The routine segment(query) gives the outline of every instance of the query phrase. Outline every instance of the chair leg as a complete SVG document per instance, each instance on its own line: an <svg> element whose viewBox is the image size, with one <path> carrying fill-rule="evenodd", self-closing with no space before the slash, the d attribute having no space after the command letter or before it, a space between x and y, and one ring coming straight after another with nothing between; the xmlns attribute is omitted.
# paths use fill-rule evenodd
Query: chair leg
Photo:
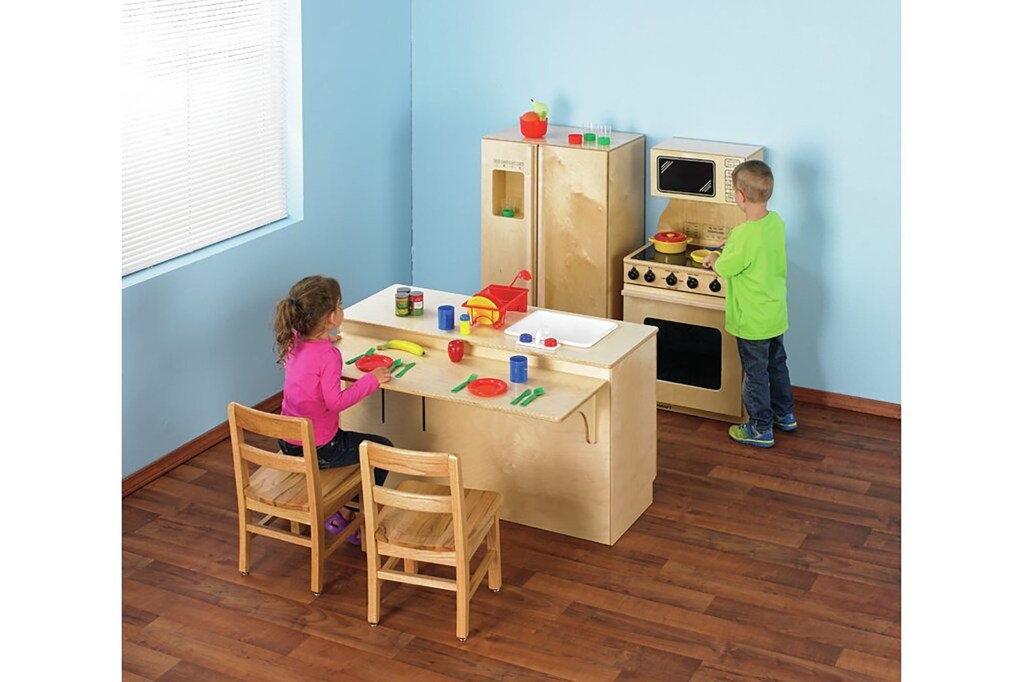
<svg viewBox="0 0 1024 682"><path fill-rule="evenodd" d="M300 534L301 528L301 524L297 521L290 521L290 529L292 533L297 535Z"/></svg>
<svg viewBox="0 0 1024 682"><path fill-rule="evenodd" d="M250 521L251 513L248 509L243 509L239 511L239 570L242 575L248 575L250 568L250 562L251 554L250 550L251 542L251 535L247 530L247 526Z"/></svg>
<svg viewBox="0 0 1024 682"><path fill-rule="evenodd" d="M311 589L317 597L323 592L325 556L324 545L325 544L324 529L314 523L310 525L311 533Z"/></svg>
<svg viewBox="0 0 1024 682"><path fill-rule="evenodd" d="M367 585L368 587L368 621L371 626L375 626L379 623L380 617L381 595L381 581L378 577L377 559L368 557Z"/></svg>
<svg viewBox="0 0 1024 682"><path fill-rule="evenodd" d="M494 552L492 561L488 569L488 580L489 590L498 591L502 586L501 560L499 520L496 514L493 524L487 536L487 548Z"/></svg>
<svg viewBox="0 0 1024 682"><path fill-rule="evenodd" d="M460 562L456 567L456 605L457 609L456 628L456 635L459 640L464 641L468 638L469 630L469 582L471 575L469 569L468 557L464 565Z"/></svg>

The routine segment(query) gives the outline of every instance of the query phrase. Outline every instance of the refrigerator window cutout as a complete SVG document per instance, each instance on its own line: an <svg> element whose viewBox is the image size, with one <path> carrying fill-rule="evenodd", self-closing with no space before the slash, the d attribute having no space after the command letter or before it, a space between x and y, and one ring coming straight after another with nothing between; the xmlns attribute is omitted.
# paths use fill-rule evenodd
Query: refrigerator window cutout
<svg viewBox="0 0 1024 682"><path fill-rule="evenodd" d="M493 170L492 185L492 214L497 217L503 217L519 219L523 219L525 188L525 174L519 172L502 170Z"/></svg>

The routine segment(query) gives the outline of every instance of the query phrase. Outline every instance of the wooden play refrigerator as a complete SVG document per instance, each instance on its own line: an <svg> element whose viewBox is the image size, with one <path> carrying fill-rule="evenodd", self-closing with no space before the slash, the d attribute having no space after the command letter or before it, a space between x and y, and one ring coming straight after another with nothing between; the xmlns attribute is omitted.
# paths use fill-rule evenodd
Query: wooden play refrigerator
<svg viewBox="0 0 1024 682"><path fill-rule="evenodd" d="M401 448L458 453L466 487L494 490L502 493L501 519L606 544L613 544L651 503L656 469L655 328L623 322L590 349L563 346L553 353L521 346L503 330L477 326L468 337L438 329L437 306L451 304L458 310L467 296L425 289L425 314L420 317L395 317L394 285L346 309L341 350L347 360L391 339L408 339L424 346L424 357L398 351L378 351L417 365L340 415L343 429L385 435ZM507 393L497 397L477 397L466 390L450 392L471 374L509 380L509 356L528 356L528 383L510 385ZM525 407L509 404L525 388L544 387L545 393ZM460 363L451 363L445 350L449 341L458 337L465 341L465 355ZM363 374L352 365L344 365L343 379L351 382ZM524 318L528 313L509 313L509 326Z"/></svg>
<svg viewBox="0 0 1024 682"><path fill-rule="evenodd" d="M482 141L481 260L481 284L508 284L521 269L534 273L530 303L545 308L613 319L622 319L622 258L644 241L645 160L644 135L612 132L608 146L591 143L572 145L567 140L574 128L550 126L544 139L523 138L518 127L485 136Z"/></svg>

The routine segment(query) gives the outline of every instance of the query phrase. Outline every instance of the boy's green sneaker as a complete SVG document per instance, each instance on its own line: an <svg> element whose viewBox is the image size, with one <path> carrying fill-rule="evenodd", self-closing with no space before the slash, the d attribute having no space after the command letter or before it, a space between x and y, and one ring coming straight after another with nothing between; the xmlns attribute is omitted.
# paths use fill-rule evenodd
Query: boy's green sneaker
<svg viewBox="0 0 1024 682"><path fill-rule="evenodd" d="M732 425L728 431L729 436L734 440L738 442L764 448L768 448L774 446L774 439L772 433L768 432L759 434L754 432L752 428L748 424Z"/></svg>
<svg viewBox="0 0 1024 682"><path fill-rule="evenodd" d="M790 432L796 430L798 426L797 420L792 412L774 418L774 425L784 431Z"/></svg>

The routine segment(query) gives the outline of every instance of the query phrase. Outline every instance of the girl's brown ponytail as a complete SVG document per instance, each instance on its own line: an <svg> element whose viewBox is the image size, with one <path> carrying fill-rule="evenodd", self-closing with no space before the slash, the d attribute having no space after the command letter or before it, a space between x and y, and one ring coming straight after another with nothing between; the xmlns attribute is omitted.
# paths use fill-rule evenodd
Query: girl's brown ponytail
<svg viewBox="0 0 1024 682"><path fill-rule="evenodd" d="M292 286L287 297L279 301L275 307L272 324L279 364L283 365L294 344L294 333L298 332L303 338L307 338L318 332L324 320L341 302L341 287L335 279L318 275L304 278Z"/></svg>

